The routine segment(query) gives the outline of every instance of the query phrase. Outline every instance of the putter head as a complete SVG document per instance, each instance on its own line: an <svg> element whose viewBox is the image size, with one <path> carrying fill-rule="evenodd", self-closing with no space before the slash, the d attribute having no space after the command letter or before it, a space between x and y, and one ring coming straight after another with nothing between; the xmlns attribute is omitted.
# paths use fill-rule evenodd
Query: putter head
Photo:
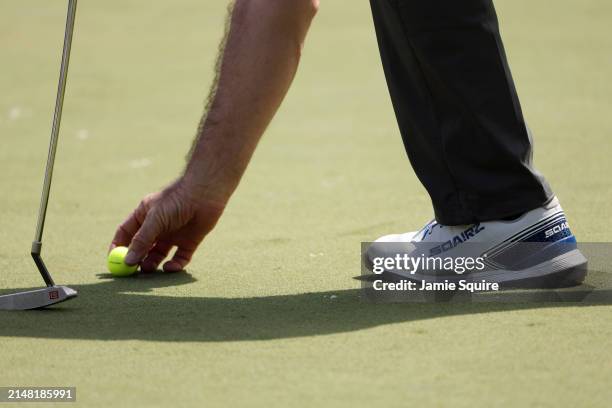
<svg viewBox="0 0 612 408"><path fill-rule="evenodd" d="M24 310L44 308L73 298L77 296L77 292L69 287L63 286L51 286L45 288L23 292L0 296L0 310Z"/></svg>

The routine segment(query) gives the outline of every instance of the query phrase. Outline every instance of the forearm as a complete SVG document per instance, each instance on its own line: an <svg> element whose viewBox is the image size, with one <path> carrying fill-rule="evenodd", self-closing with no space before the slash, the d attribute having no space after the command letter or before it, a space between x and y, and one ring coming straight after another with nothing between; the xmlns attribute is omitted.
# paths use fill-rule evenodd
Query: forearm
<svg viewBox="0 0 612 408"><path fill-rule="evenodd" d="M216 90L203 124L200 128L184 176L185 180L207 200L220 205L225 204L237 186L259 140L279 107L291 84L298 66L303 42L316 9L316 0L237 0L232 12L230 29L221 62Z"/></svg>

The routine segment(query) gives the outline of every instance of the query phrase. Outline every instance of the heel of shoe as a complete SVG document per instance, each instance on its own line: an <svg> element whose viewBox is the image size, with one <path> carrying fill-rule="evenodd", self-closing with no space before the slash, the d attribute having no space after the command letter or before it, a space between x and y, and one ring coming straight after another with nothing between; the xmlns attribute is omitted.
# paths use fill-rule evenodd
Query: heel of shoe
<svg viewBox="0 0 612 408"><path fill-rule="evenodd" d="M530 278L509 282L502 283L501 286L504 289L550 289L572 287L582 284L586 277L588 272L587 263L572 268L536 278Z"/></svg>
<svg viewBox="0 0 612 408"><path fill-rule="evenodd" d="M537 274L527 277L501 283L501 288L546 289L563 288L577 286L583 283L588 273L588 260L577 249L565 255L539 265L534 270L550 270L551 273Z"/></svg>

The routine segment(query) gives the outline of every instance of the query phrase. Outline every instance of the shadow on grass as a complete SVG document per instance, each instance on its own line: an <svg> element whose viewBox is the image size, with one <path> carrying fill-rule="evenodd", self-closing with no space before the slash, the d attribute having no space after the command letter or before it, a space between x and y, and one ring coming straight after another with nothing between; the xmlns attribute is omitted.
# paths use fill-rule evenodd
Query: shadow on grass
<svg viewBox="0 0 612 408"><path fill-rule="evenodd" d="M596 304L612 304L612 281L609 274L590 274L592 281L561 296L557 291L529 292L529 298L522 292L496 295L494 301L450 303L409 303L375 304L362 301L360 289L290 295L245 298L177 297L145 294L153 289L194 283L196 279L187 273L170 274L156 273L148 277L120 279L109 279L102 274L100 283L70 286L80 292L77 299L43 311L0 312L0 336L63 339L126 340L131 339L150 341L207 342L277 339L348 332L388 324L451 316L556 307L586 307ZM25 289L1 290L0 295L19 291ZM535 292L538 302L533 302Z"/></svg>

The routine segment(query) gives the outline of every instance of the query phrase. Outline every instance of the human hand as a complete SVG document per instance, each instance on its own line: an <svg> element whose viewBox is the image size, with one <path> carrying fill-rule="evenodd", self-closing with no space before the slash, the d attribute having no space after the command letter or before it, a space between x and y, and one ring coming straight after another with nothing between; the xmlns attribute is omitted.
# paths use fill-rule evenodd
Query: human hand
<svg viewBox="0 0 612 408"><path fill-rule="evenodd" d="M162 261L168 256L171 249L176 245L177 249L172 258L163 265L163 270L167 272L174 272L183 270L190 261L198 246L209 232L214 228L224 209L224 205L207 202L197 189L189 184L182 178L159 192L148 195L143 199L135 210L118 228L112 241L110 249L119 246L130 246L125 261L128 265L140 264L142 271L149 272L156 270Z"/></svg>

